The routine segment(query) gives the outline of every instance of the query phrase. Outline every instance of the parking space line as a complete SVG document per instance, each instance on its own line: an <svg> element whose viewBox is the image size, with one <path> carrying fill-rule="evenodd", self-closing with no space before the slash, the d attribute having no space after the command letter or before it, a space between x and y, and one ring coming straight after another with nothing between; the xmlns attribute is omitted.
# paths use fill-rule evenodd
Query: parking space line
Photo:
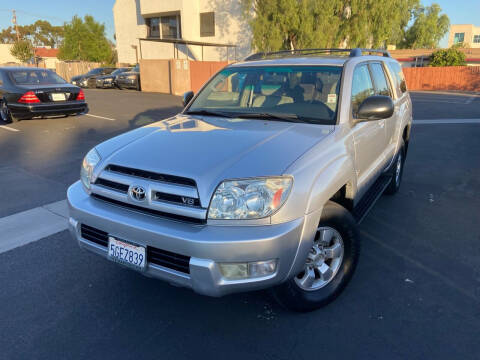
<svg viewBox="0 0 480 360"><path fill-rule="evenodd" d="M85 114L86 116L95 117L93 118L98 118L111 121L116 121L116 119L106 117L90 114Z"/></svg>
<svg viewBox="0 0 480 360"><path fill-rule="evenodd" d="M444 124L480 124L480 119L432 119L430 120L413 120L413 125L425 125Z"/></svg>
<svg viewBox="0 0 480 360"><path fill-rule="evenodd" d="M13 249L41 239L67 229L68 225L67 219L68 215L66 200L62 200L54 203L49 204L8 216L0 218L0 254Z"/></svg>
<svg viewBox="0 0 480 360"><path fill-rule="evenodd" d="M14 128L8 127L4 125L0 125L0 129L1 127L2 129L14 132L19 132L20 130Z"/></svg>

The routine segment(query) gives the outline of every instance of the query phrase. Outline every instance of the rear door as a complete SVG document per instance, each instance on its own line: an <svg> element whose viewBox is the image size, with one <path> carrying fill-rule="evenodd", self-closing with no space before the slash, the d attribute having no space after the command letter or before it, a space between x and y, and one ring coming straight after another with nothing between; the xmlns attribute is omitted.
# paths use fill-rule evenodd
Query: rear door
<svg viewBox="0 0 480 360"><path fill-rule="evenodd" d="M381 121L369 121L356 123L353 128L354 143L355 149L355 165L357 173L357 181L359 198L360 198L377 177L381 171L384 163L384 152L386 139L385 126ZM356 119L356 114L360 105L366 98L375 94L375 89L367 62L357 65L354 71L352 82L351 109L353 118Z"/></svg>
<svg viewBox="0 0 480 360"><path fill-rule="evenodd" d="M371 62L369 65L375 89L375 95L381 95L390 97L393 101L394 94L382 63L380 62ZM387 165L394 155L396 143L394 137L396 127L399 120L397 111L395 111L392 117L378 121L381 126L385 127L385 132L384 155Z"/></svg>

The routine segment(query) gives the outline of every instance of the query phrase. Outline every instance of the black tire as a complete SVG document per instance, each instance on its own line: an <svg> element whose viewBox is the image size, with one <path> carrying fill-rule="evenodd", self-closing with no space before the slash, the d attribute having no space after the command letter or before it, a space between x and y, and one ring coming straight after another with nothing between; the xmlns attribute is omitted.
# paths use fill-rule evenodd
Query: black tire
<svg viewBox="0 0 480 360"><path fill-rule="evenodd" d="M123 89L121 85L117 84L117 88L120 90L122 90Z"/></svg>
<svg viewBox="0 0 480 360"><path fill-rule="evenodd" d="M12 115L8 107L8 105L5 99L4 99L0 101L0 108L1 106L0 112L0 116L1 120L7 123L14 123L19 121L21 119L19 119Z"/></svg>
<svg viewBox="0 0 480 360"><path fill-rule="evenodd" d="M339 233L343 241L343 257L336 273L330 281L325 285L315 290L306 290L300 287L295 280L295 277L278 286L273 289L273 294L279 303L288 309L295 311L304 312L312 311L320 308L328 304L338 297L350 280L355 270L358 261L360 249L360 240L357 229L357 225L353 217L350 212L340 205L330 201L326 205L322 214L319 227L325 227L332 228Z"/></svg>
<svg viewBox="0 0 480 360"><path fill-rule="evenodd" d="M384 193L388 195L392 195L398 192L400 187L403 175L405 159L405 148L403 140L401 140L400 148L395 158L390 170L391 181L389 185L386 189ZM398 176L397 175L397 170L400 166Z"/></svg>

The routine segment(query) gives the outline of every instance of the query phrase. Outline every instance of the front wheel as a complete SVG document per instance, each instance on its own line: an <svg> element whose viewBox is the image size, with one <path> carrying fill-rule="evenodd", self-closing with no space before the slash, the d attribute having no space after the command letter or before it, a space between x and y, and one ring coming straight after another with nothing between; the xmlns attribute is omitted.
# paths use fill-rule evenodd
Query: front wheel
<svg viewBox="0 0 480 360"><path fill-rule="evenodd" d="M355 220L345 208L329 200L325 207L311 248L305 260L304 268L295 277L273 289L275 298L283 305L289 309L303 312L315 310L326 305L335 299L342 291L348 283L354 272L358 259L360 247L360 241Z"/></svg>

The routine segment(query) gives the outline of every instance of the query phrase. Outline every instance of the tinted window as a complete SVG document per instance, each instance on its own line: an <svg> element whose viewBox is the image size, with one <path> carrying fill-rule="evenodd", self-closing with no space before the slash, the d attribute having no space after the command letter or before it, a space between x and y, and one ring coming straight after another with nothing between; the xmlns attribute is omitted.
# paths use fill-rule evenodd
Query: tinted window
<svg viewBox="0 0 480 360"><path fill-rule="evenodd" d="M352 86L352 111L354 116L355 116L361 103L367 98L375 93L373 85L367 64L358 66L354 71Z"/></svg>
<svg viewBox="0 0 480 360"><path fill-rule="evenodd" d="M64 84L67 82L55 73L51 71L47 70L43 71L39 70L19 70L17 71L12 71L9 73L12 80L15 84L22 85L37 85L60 84Z"/></svg>
<svg viewBox="0 0 480 360"><path fill-rule="evenodd" d="M400 64L396 62L388 62L386 63L393 78L395 86L396 91L399 97L403 93L407 91L407 89L403 73Z"/></svg>
<svg viewBox="0 0 480 360"><path fill-rule="evenodd" d="M370 66L374 84L375 86L375 94L378 95L391 96L391 94L389 86L382 66L380 63L371 63Z"/></svg>
<svg viewBox="0 0 480 360"><path fill-rule="evenodd" d="M219 111L232 115L250 113L254 114L269 113L293 115L313 123L326 124L336 124L337 104L342 67L330 66L266 66L262 67L234 67L223 70L208 83L187 111L211 110Z"/></svg>
<svg viewBox="0 0 480 360"><path fill-rule="evenodd" d="M215 19L214 12L210 12L206 13L201 13L200 16L200 36L203 37L215 36Z"/></svg>

